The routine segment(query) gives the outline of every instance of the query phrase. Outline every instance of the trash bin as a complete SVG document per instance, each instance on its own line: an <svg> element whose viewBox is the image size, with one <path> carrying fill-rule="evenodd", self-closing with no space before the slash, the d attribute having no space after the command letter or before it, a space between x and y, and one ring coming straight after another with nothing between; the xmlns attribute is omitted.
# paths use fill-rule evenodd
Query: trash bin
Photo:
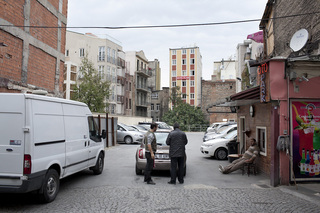
<svg viewBox="0 0 320 213"><path fill-rule="evenodd" d="M233 141L231 141L226 144L228 148L228 155L232 154L238 154L238 146L239 142ZM239 157L230 157L228 156L228 159L230 163L237 159Z"/></svg>

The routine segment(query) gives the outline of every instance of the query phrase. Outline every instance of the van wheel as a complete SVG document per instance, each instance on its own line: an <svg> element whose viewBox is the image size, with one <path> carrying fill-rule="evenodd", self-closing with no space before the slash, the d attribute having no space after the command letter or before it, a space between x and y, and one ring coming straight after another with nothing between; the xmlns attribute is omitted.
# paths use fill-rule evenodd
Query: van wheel
<svg viewBox="0 0 320 213"><path fill-rule="evenodd" d="M104 168L104 157L102 153L100 153L97 160L96 164L92 169L93 173L96 175L97 175L101 174Z"/></svg>
<svg viewBox="0 0 320 213"><path fill-rule="evenodd" d="M56 197L58 193L59 189L60 181L58 173L55 169L50 169L47 173L44 180L39 196L41 202L48 203L52 202Z"/></svg>
<svg viewBox="0 0 320 213"><path fill-rule="evenodd" d="M126 136L124 140L126 144L131 144L133 141L131 137L130 136Z"/></svg>

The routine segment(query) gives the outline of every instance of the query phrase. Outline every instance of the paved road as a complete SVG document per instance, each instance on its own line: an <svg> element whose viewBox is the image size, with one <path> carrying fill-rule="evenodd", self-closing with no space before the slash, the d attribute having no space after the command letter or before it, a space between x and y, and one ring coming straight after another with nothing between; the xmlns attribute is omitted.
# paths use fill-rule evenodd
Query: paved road
<svg viewBox="0 0 320 213"><path fill-rule="evenodd" d="M218 164L227 165L229 161L220 161L210 158L206 158L200 153L199 148L202 141L203 133L188 133L189 144L187 146L187 173L184 184L171 185L167 184L170 178L168 172L155 172L152 177L157 184L153 186L143 183L143 176L137 176L134 169L135 161L134 153L137 145L129 145L123 144L106 149L105 168L103 174L95 176L89 171L85 171L62 180L59 194L55 201L45 205L37 203L35 195L18 195L4 194L0 195L0 212L126 212L157 212L161 213L174 212L319 212L320 206L320 197L313 194L309 197L303 194L295 193L292 188L282 187L270 188L268 178L262 174L255 176L242 175L240 171L228 175L224 175L218 172Z"/></svg>

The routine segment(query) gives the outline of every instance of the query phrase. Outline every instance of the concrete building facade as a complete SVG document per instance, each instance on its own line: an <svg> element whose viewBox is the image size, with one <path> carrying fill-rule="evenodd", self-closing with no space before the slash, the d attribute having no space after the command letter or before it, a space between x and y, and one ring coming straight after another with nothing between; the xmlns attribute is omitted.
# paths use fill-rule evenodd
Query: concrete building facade
<svg viewBox="0 0 320 213"><path fill-rule="evenodd" d="M148 78L148 84L151 91L157 91L161 89L161 72L160 63L158 59L153 60L155 61L149 61L149 70L151 74L151 76L152 77Z"/></svg>
<svg viewBox="0 0 320 213"><path fill-rule="evenodd" d="M169 111L169 103L170 91L169 87L163 87L162 90L156 90L152 91L151 96L151 117L153 122L159 121L163 121L162 119L164 114Z"/></svg>
<svg viewBox="0 0 320 213"><path fill-rule="evenodd" d="M66 32L65 27L67 23L67 12L68 0L53 0L31 1L10 1L0 0L1 9L0 10L0 92L31 92L35 90L46 90L50 96L63 97L63 75L65 56L64 57L66 38ZM55 28L44 28L50 26ZM38 26L36 27L28 27L26 26Z"/></svg>
<svg viewBox="0 0 320 213"><path fill-rule="evenodd" d="M201 90L202 68L202 58L199 47L194 47L169 49L170 73L170 88L175 87L180 87L182 95L182 100L187 103L191 105L196 107L201 106ZM170 108L172 108L172 104L170 102Z"/></svg>
<svg viewBox="0 0 320 213"><path fill-rule="evenodd" d="M151 90L149 89L148 80L151 76L151 72L149 70L148 64L148 60L142 50L138 52L136 51L130 51L126 52L126 60L130 73L133 77L134 81L133 82L132 88L134 92L132 102L132 108L133 112L132 112L134 116L149 117L151 116L150 109L150 102Z"/></svg>
<svg viewBox="0 0 320 213"><path fill-rule="evenodd" d="M109 104L109 108L106 110L112 115L124 115L125 113L126 100L125 95L126 82L125 78L129 71L126 67L125 58L125 54L122 50L122 47L120 42L110 37L102 38L96 36L90 33L83 34L69 31L67 31L66 41L67 39L66 48L65 78L64 82L65 98L70 99L73 91L72 87L76 85L76 80L78 79L79 71L83 58L86 57L91 61L101 77L103 81L110 81L110 96L108 100L106 100ZM128 98L131 95L127 95Z"/></svg>

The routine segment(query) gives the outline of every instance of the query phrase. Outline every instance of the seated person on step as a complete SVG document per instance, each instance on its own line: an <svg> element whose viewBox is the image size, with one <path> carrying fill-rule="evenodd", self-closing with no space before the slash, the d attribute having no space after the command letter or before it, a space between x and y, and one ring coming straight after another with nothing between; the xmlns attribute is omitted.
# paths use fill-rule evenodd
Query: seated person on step
<svg viewBox="0 0 320 213"><path fill-rule="evenodd" d="M236 160L235 160L230 164L228 166L224 167L221 165L219 165L219 171L224 174L228 174L241 168L242 168L245 163L250 163L254 162L255 158L259 155L259 147L258 147L255 139L254 138L250 138L250 142L251 146L248 149L243 155L241 153L239 156L240 158Z"/></svg>

